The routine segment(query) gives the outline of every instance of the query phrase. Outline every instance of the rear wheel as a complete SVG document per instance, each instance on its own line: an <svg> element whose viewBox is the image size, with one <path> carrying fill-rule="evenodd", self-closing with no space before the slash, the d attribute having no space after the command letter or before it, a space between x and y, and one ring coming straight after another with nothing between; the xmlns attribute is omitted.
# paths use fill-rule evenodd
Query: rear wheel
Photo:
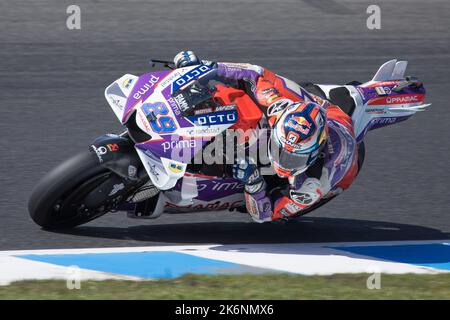
<svg viewBox="0 0 450 320"><path fill-rule="evenodd" d="M34 189L29 199L28 208L30 216L36 223L44 228L51 229L56 229L71 228L85 223L99 217L112 209L104 205L95 208L87 207L84 202L86 196L107 180L114 174L100 165L96 156L91 152L84 152L62 163L47 174L41 179Z"/></svg>

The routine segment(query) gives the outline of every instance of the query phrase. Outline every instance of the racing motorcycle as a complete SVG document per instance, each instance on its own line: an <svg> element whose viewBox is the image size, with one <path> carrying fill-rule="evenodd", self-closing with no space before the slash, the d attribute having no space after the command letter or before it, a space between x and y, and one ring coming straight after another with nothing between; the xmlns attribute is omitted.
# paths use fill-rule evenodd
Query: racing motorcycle
<svg viewBox="0 0 450 320"><path fill-rule="evenodd" d="M168 70L146 73L140 76L126 74L106 87L105 96L110 106L125 130L119 134L106 134L95 139L86 150L62 163L44 176L35 187L30 197L28 207L31 218L39 225L48 229L71 228L88 222L109 212L126 211L131 218L155 219L164 213L182 213L204 211L237 210L245 213L244 185L232 177L226 165L214 164L197 164L187 161L230 128L259 129L264 121L263 114L255 103L244 91L218 83L205 87L198 82L213 70L209 65L203 65L174 69L170 62L153 60L153 67L157 63L164 65ZM337 105L352 118L359 149L360 169L364 158L364 137L369 130L393 124L407 119L431 104L424 104L425 88L417 78L404 76L407 65L406 61L391 60L383 64L370 81L363 83L354 81L343 85L327 85L308 83L299 84L284 78L285 84L289 89L301 94L300 85L308 91ZM331 199L324 199L301 213L305 215ZM186 153L188 160L182 161L173 154Z"/></svg>

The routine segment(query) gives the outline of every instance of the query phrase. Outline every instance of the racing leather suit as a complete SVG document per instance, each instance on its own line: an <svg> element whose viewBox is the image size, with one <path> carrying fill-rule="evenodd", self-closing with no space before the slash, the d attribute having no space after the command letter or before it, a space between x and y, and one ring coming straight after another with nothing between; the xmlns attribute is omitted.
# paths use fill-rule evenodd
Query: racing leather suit
<svg viewBox="0 0 450 320"><path fill-rule="evenodd" d="M297 84L276 74L269 70L256 65L235 63L215 63L215 76L225 82L244 82L247 89L246 91L257 103L265 115L270 127L273 127L275 120L274 114L283 110L292 103L314 101L323 107L326 111L329 130L329 138L318 160L303 173L294 177L283 187L278 187L274 190L268 190L266 182L255 185L254 180L246 184L245 193L247 205L247 209L255 221L261 222L290 217L301 214L301 211L307 209L321 200L338 194L349 187L355 179L358 169L358 152L351 118L338 107L323 99L308 92ZM253 177L262 177L256 167Z"/></svg>

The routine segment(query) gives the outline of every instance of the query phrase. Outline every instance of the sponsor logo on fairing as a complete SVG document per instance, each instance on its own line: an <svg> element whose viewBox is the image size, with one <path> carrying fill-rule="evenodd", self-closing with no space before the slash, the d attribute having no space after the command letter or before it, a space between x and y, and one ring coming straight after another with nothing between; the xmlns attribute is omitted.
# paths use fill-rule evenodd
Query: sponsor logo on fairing
<svg viewBox="0 0 450 320"><path fill-rule="evenodd" d="M182 171L183 170L183 166L179 164L171 162L170 164L169 162L169 167L170 171L175 172L173 173L178 173Z"/></svg>
<svg viewBox="0 0 450 320"><path fill-rule="evenodd" d="M383 108L368 108L370 109L366 109L365 112L369 114L382 114L386 113L386 110Z"/></svg>
<svg viewBox="0 0 450 320"><path fill-rule="evenodd" d="M209 188L214 191L227 191L240 190L244 188L244 184L242 182L236 181L227 182L215 181L213 180L207 183L201 181L197 182L197 190L200 192L209 189Z"/></svg>
<svg viewBox="0 0 450 320"><path fill-rule="evenodd" d="M161 87L164 88L170 83L172 83L174 79L179 77L180 76L180 72L178 70L174 70L174 71L164 78L163 79L160 84Z"/></svg>
<svg viewBox="0 0 450 320"><path fill-rule="evenodd" d="M216 135L220 133L220 127L216 126L209 127L205 126L206 127L194 127L190 128L185 131L188 136L199 136L206 135L210 136L212 135Z"/></svg>
<svg viewBox="0 0 450 320"><path fill-rule="evenodd" d="M190 107L189 106L184 97L182 94L179 94L174 97L174 98L176 102L182 111L186 110Z"/></svg>
<svg viewBox="0 0 450 320"><path fill-rule="evenodd" d="M153 88L155 84L157 84L160 78L156 76L152 75L151 74L151 78L133 95L133 98L138 99L142 98L142 96L152 88Z"/></svg>
<svg viewBox="0 0 450 320"><path fill-rule="evenodd" d="M413 96L395 97L388 97L385 101L389 104L397 104L418 102L420 98L416 95Z"/></svg>
<svg viewBox="0 0 450 320"><path fill-rule="evenodd" d="M109 150L109 151L114 152L119 151L119 147L118 144L108 144L106 145Z"/></svg>
<svg viewBox="0 0 450 320"><path fill-rule="evenodd" d="M134 81L135 80L131 78L127 78L123 83L123 87L127 89L129 89L129 88Z"/></svg>
<svg viewBox="0 0 450 320"><path fill-rule="evenodd" d="M182 140L166 141L160 144L163 148L164 153L165 152L169 150L176 149L184 149L195 148L197 144L196 145L196 140L192 140Z"/></svg>
<svg viewBox="0 0 450 320"><path fill-rule="evenodd" d="M169 102L170 106L172 109L175 115L181 115L180 107L178 105L173 97L170 97L167 101Z"/></svg>
<svg viewBox="0 0 450 320"><path fill-rule="evenodd" d="M382 87L375 87L375 90L378 95L386 95L388 94L384 88Z"/></svg>
<svg viewBox="0 0 450 320"><path fill-rule="evenodd" d="M102 156L106 154L109 150L111 152L115 152L119 151L119 147L118 144L112 143L114 144L108 144L105 146L96 147L95 145L91 145L92 150L95 152L100 162L103 162Z"/></svg>
<svg viewBox="0 0 450 320"><path fill-rule="evenodd" d="M398 119L399 118L391 117L386 117L384 118L376 118L372 120L370 124L373 126L376 125L383 125L394 124Z"/></svg>
<svg viewBox="0 0 450 320"><path fill-rule="evenodd" d="M201 210L214 210L216 211L229 209L239 207L245 204L242 201L226 202L217 201L215 202L200 204L194 204L183 206L184 205L179 205L168 202L165 203L165 208L170 209L180 209Z"/></svg>
<svg viewBox="0 0 450 320"><path fill-rule="evenodd" d="M194 110L194 115L206 114L211 113L213 112L212 108L206 108L204 109Z"/></svg>
<svg viewBox="0 0 450 320"><path fill-rule="evenodd" d="M152 131L148 123L148 120L142 112L137 112L138 115L140 120L144 127L147 132L152 132Z"/></svg>
<svg viewBox="0 0 450 320"><path fill-rule="evenodd" d="M172 92L174 92L178 91L178 89L196 79L212 70L209 66L205 65L202 65L192 70L181 76L181 77L174 81L173 85Z"/></svg>
<svg viewBox="0 0 450 320"><path fill-rule="evenodd" d="M233 104L229 105L223 105L215 107L215 110L213 110L217 112L222 111L227 111L234 110L238 107L237 106L236 104Z"/></svg>
<svg viewBox="0 0 450 320"><path fill-rule="evenodd" d="M102 155L106 154L108 150L103 146L98 147L98 149L95 145L91 145L92 150L95 152L98 158L100 163L102 163L103 162Z"/></svg>
<svg viewBox="0 0 450 320"><path fill-rule="evenodd" d="M408 94L404 95L390 96L385 97L381 97L373 98L369 101L368 105L381 105L400 104L404 104L417 103L421 102L424 98L424 94Z"/></svg>
<svg viewBox="0 0 450 320"><path fill-rule="evenodd" d="M199 115L188 117L188 119L192 121L195 124L201 126L229 124L234 123L237 121L237 113L236 109L231 111L225 112L220 112L203 115Z"/></svg>

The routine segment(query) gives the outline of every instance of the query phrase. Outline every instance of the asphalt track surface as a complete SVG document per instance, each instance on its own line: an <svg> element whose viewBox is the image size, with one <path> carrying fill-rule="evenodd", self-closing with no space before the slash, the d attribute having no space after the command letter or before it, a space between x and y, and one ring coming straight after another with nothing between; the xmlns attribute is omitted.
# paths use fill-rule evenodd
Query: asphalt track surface
<svg viewBox="0 0 450 320"><path fill-rule="evenodd" d="M329 0L201 1L111 1L7 0L0 3L0 249L68 248L213 243L260 243L444 239L450 236L449 174L450 128L449 94L450 38L450 1L335 1ZM93 138L107 132L116 132L121 129L103 96L104 87L125 73L140 74L149 71L148 58L172 58L178 51L188 48L211 60L248 62L263 65L293 80L323 83L345 83L352 80L367 81L382 63L393 58L405 59L410 62L407 74L418 76L425 82L432 108L403 123L371 132L366 140L366 163L355 184L340 197L296 223L285 225L257 225L242 213L200 213L184 215L167 215L152 221L131 220L121 213L111 214L69 232L44 232L30 220L26 208L27 200L33 187L41 176L61 161L87 147ZM66 7L73 3L81 6L82 30L69 31L66 27ZM374 2L381 7L381 30L366 29L367 7Z"/></svg>

